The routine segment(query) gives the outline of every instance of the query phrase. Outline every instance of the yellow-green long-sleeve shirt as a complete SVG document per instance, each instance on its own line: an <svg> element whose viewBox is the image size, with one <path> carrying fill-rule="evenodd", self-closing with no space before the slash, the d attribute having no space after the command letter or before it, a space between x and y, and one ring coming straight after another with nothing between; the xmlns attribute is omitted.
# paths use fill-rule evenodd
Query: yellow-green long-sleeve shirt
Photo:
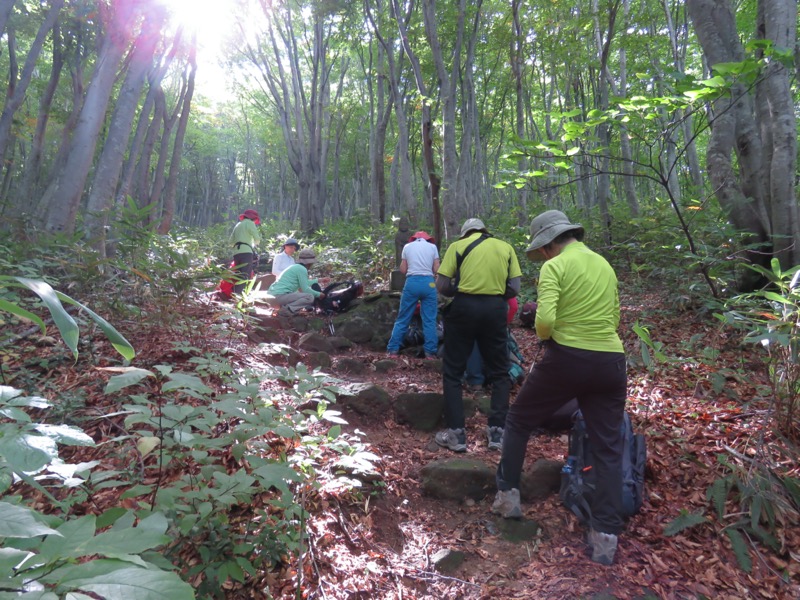
<svg viewBox="0 0 800 600"><path fill-rule="evenodd" d="M234 246L234 253L245 253L249 252L254 253L256 247L260 241L260 234L257 226L254 221L246 218L238 222L234 228L230 239Z"/></svg>
<svg viewBox="0 0 800 600"><path fill-rule="evenodd" d="M625 352L617 331L620 319L620 308L617 279L614 270L605 259L581 242L574 242L565 246L559 255L546 261L541 268L538 289L537 308L535 324L537 334L541 340L552 339L560 345L589 350L607 352Z"/></svg>

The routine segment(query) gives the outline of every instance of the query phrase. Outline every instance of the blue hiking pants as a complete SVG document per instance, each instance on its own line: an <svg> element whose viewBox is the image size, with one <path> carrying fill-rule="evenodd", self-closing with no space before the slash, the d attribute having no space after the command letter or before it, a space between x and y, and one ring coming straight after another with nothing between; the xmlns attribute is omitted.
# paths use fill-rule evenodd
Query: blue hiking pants
<svg viewBox="0 0 800 600"><path fill-rule="evenodd" d="M388 352L397 352L402 345L415 310L417 302L420 302L420 313L423 325L424 345L425 354L436 354L438 350L438 339L436 327L437 307L437 293L433 276L417 275L407 277L401 296L400 305L397 318L394 324L392 334L387 346Z"/></svg>

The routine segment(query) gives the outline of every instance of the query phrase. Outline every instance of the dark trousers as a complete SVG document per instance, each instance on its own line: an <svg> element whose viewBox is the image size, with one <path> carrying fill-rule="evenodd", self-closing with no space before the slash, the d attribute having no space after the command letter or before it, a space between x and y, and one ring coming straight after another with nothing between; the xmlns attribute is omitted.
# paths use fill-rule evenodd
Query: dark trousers
<svg viewBox="0 0 800 600"><path fill-rule="evenodd" d="M453 429L463 428L465 424L461 381L466 368L468 358L476 341L484 362L485 385L491 386L491 408L488 422L490 426L503 427L506 421L511 383L508 373L509 359L507 347L506 302L501 296L492 296L457 294L445 312L444 321L443 389L445 403L445 416L447 427Z"/></svg>
<svg viewBox="0 0 800 600"><path fill-rule="evenodd" d="M622 475L621 470L623 443L621 429L627 393L626 357L620 353L590 351L567 347L549 340L542 359L535 364L508 412L503 440L502 455L497 472L497 486L500 491L519 487L527 443L533 431L541 426L561 407L573 398L577 398L580 409L584 415L589 439L594 451L597 488L592 504L592 528L603 533L619 534L624 526L624 519L620 516L622 499Z"/></svg>
<svg viewBox="0 0 800 600"><path fill-rule="evenodd" d="M241 293L244 289L254 270L253 260L255 255L251 252L234 254L233 260L235 265L235 270L237 274L237 281L234 286L234 292Z"/></svg>

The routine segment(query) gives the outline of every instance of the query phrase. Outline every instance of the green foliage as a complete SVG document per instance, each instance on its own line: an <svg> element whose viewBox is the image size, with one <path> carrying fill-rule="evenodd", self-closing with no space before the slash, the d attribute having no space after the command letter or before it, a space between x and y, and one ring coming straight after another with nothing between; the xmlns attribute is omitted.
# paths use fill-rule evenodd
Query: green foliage
<svg viewBox="0 0 800 600"><path fill-rule="evenodd" d="M53 392L55 400L26 395L9 387L0 387L0 515L0 566L0 587L7 590L41 589L45 598L92 592L111 598L189 598L194 593L172 570L194 586L199 597L224 597L225 591L302 553L306 504L323 487L338 494L356 494L366 485L380 489L376 458L356 435L342 434L340 413L330 409L338 392L333 380L302 367L256 372L235 372L226 356L208 350L206 330L200 336L173 344L174 355L183 360L180 368L172 365L105 367L111 373L104 391L117 400L112 413L87 417L116 424L120 436L102 439L104 451L119 454L124 467L108 468L106 461L68 464L57 455L60 446L96 443L82 431L88 414L74 392ZM190 235L156 238L131 226L131 239L117 240L123 253L99 284L114 308L152 318L179 314L180 302L191 302L196 284L207 276L204 253L209 239ZM22 318L31 318L41 330L40 305L20 295L30 278L0 286L0 298L11 311L3 313L18 329ZM72 512L102 491L137 506L136 511L115 507L96 517L75 517ZM41 515L27 500L33 488L46 499L49 515ZM35 372L24 376L33 390L43 385ZM48 298L56 311L65 298L54 291ZM265 378L278 383L274 390L261 390ZM37 270L26 263L17 271L32 276ZM35 360L55 367L55 360L38 356ZM76 316L68 331L73 335L80 322ZM43 293L51 288L39 283L31 287ZM188 332L196 331L189 322L181 326ZM135 236L146 250L135 248Z"/></svg>
<svg viewBox="0 0 800 600"><path fill-rule="evenodd" d="M99 593L108 598L141 598L145 600L172 598L195 598L192 589L177 576L143 559L142 554L166 543L167 520L157 512L142 517L137 524L132 513L124 510L102 520L110 529L99 533L98 519L92 515L75 518L65 518L70 503L68 498L58 501L44 486L68 491L87 484L84 475L97 466L97 462L68 465L59 459L58 445L94 446L94 441L80 429L69 426L33 422L27 410L41 411L52 407L44 398L23 396L20 390L0 385L0 414L4 420L0 428L0 497L6 498L0 504L0 589L7 590L0 597L17 597L32 594L36 590L50 590L54 599L78 591ZM47 516L23 505L19 497L7 496L14 481L25 483L39 490L64 512L64 517Z"/></svg>
<svg viewBox="0 0 800 600"><path fill-rule="evenodd" d="M38 295L49 311L65 342L68 346L77 360L78 354L79 329L76 322L63 306L62 301L78 307L84 312L98 325L117 351L127 360L131 360L135 354L133 347L119 332L104 319L84 305L63 293L55 291L47 282L18 277L0 276L0 287L14 285L26 287ZM0 309L36 323L44 334L46 329L43 321L34 314L11 301L0 299Z"/></svg>
<svg viewBox="0 0 800 600"><path fill-rule="evenodd" d="M366 213L353 218L329 224L316 232L311 243L325 263L317 268L325 268L324 274L337 280L348 278L361 279L368 287L379 287L388 284L386 277L395 266L394 262L395 258L394 237L397 230L395 224L389 221L383 224L374 224ZM417 224L418 228L422 228L422 224Z"/></svg>
<svg viewBox="0 0 800 600"><path fill-rule="evenodd" d="M770 410L773 421L778 431L796 443L800 441L800 287L800 266L783 272L777 259L772 259L770 270L754 265L750 267L769 282L769 287L757 292L737 296L725 303L724 312L715 314L718 319L742 332L746 342L752 343L764 350L763 358L770 379L772 404Z"/></svg>
<svg viewBox="0 0 800 600"><path fill-rule="evenodd" d="M681 509L679 516L670 522L664 529L664 535L670 537L678 534L686 530L702 524L707 524L708 520L701 514L695 513L691 513L684 509Z"/></svg>

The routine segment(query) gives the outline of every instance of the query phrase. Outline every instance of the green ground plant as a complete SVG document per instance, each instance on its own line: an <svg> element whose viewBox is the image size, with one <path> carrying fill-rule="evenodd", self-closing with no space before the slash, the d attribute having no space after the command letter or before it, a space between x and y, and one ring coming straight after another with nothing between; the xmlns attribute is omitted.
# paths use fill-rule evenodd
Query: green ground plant
<svg viewBox="0 0 800 600"><path fill-rule="evenodd" d="M59 393L32 373L24 378L30 388L45 388L55 399L47 400L4 385L0 394L0 522L0 597L63 597L90 591L111 598L163 599L225 596L222 590L291 560L301 561L309 546L303 542L305 507L323 485L344 494L357 493L362 481L379 490L374 457L356 435L342 433L342 420L335 409L336 387L328 377L299 368L235 372L225 354L211 351L205 341L210 332L193 335L190 323L185 325L186 340L173 348L180 357L192 356L181 369L166 363L145 370L132 366L114 367L105 392L121 401L113 412L100 414L73 398L69 425L53 424L64 418ZM107 297L127 296L126 302L145 319L164 315L154 298L187 301L203 275L202 240L146 238L149 252L123 252L105 276L103 289L126 290ZM83 317L73 319L64 307L71 304L111 340L125 359L134 359L133 349L116 330L85 306L40 282L9 275L0 287L0 315L17 330L26 319L44 334L47 323L41 313L47 308L72 354L82 348L77 336ZM82 429L97 422L116 423L117 437L102 440L116 469L93 462L73 464L61 460L57 450L68 445L96 443ZM119 493L119 505L96 516L76 516L74 509L110 492ZM187 271L186 282L150 285L177 269ZM47 510L27 504L31 488L50 500ZM130 289L136 285L149 287L151 291L131 298ZM279 382L270 392L262 388L265 379ZM33 275L37 269L30 265L17 271ZM11 342L19 346L32 342L24 338ZM88 327L89 340L97 332ZM11 266L6 253L0 259Z"/></svg>
<svg viewBox="0 0 800 600"><path fill-rule="evenodd" d="M714 315L727 326L740 332L745 342L754 345L754 356L761 355L770 384L765 396L768 408L765 418L772 430L756 428L752 438L739 440L741 447L725 447L726 452L717 456L721 474L708 489L707 498L712 507L719 531L727 537L742 569L750 573L753 566L753 554L759 557L763 547L781 557L789 555L780 530L800 525L800 480L786 469L786 465L796 465L800 456L797 445L800 440L800 321L800 266L783 272L776 258L772 260L771 270L752 266L768 283L763 290L733 297L725 303L724 310ZM684 513L669 525L665 533L673 535L687 528L711 523L703 514Z"/></svg>

